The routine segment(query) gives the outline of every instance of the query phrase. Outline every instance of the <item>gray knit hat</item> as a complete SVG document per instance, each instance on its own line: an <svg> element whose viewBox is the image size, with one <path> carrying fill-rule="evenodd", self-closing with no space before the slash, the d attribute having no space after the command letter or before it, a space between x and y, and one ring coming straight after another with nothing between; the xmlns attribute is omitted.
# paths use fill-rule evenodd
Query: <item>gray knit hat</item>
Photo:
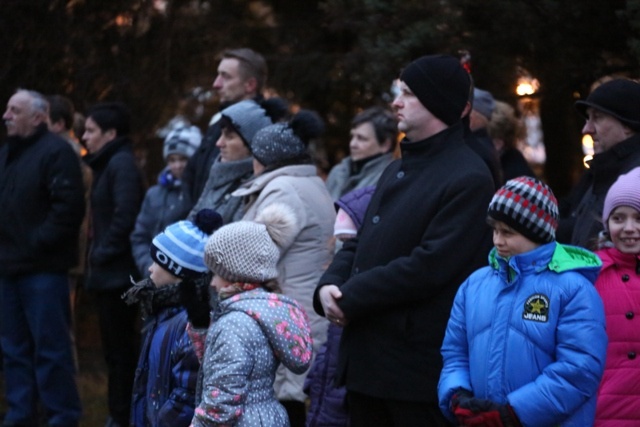
<svg viewBox="0 0 640 427"><path fill-rule="evenodd" d="M278 275L277 264L280 257L281 250L289 246L296 234L297 224L295 215L291 208L283 204L277 203L268 206L260 212L254 221L239 221L224 226L215 232L208 240L204 252L204 260L210 270L224 279L231 282L262 283L275 279Z"/></svg>
<svg viewBox="0 0 640 427"><path fill-rule="evenodd" d="M292 119L289 123L279 123L263 128L256 134L252 144L252 151L253 157L259 161L265 167L279 163L284 164L292 160L301 158L308 153L308 145L311 139L318 137L324 132L324 123L317 113L309 110L300 110Z"/></svg>
<svg viewBox="0 0 640 427"><path fill-rule="evenodd" d="M484 116L488 119L491 119L492 114L495 108L495 100L493 96L490 92L480 89L474 87L473 109Z"/></svg>
<svg viewBox="0 0 640 427"><path fill-rule="evenodd" d="M201 131L195 126L180 126L170 131L165 138L163 148L163 157L166 162L168 156L172 154L179 154L189 158L194 154L196 150L200 145L202 138Z"/></svg>
<svg viewBox="0 0 640 427"><path fill-rule="evenodd" d="M227 118L234 129L241 137L249 149L251 149L253 139L257 132L261 129L272 124L272 120L267 114L266 110L262 108L259 104L252 100L244 100L222 110L221 115Z"/></svg>

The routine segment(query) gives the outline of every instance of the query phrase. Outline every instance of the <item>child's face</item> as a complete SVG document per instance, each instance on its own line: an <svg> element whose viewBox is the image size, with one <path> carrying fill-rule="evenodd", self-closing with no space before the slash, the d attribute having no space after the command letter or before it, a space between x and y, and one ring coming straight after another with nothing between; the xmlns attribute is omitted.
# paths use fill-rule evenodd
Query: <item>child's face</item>
<svg viewBox="0 0 640 427"><path fill-rule="evenodd" d="M631 207L621 206L613 210L608 220L609 234L614 245L621 253L636 254L640 254L640 212Z"/></svg>
<svg viewBox="0 0 640 427"><path fill-rule="evenodd" d="M216 275L218 274L214 275L211 281L210 286L215 289L218 293L223 289L233 284L229 281L224 279L218 275Z"/></svg>
<svg viewBox="0 0 640 427"><path fill-rule="evenodd" d="M178 154L170 154L167 158L167 165L172 176L177 179L181 179L181 177L186 166L188 160L185 156Z"/></svg>
<svg viewBox="0 0 640 427"><path fill-rule="evenodd" d="M150 278L154 284L158 288L180 282L180 279L167 271L154 262L149 268L148 270L150 273Z"/></svg>
<svg viewBox="0 0 640 427"><path fill-rule="evenodd" d="M493 242L499 255L504 258L508 258L520 254L528 252L540 246L540 244L533 242L504 223L500 221L496 221L493 225Z"/></svg>

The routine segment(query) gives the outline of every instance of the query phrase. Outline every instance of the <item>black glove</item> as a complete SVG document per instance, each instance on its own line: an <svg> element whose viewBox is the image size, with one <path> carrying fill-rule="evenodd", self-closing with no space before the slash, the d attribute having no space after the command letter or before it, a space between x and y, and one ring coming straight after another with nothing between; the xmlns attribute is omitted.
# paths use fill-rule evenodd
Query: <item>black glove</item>
<svg viewBox="0 0 640 427"><path fill-rule="evenodd" d="M200 329L209 327L210 321L210 316L211 308L209 302L209 295L205 288L202 292L198 292L195 281L192 279L185 279L179 284L180 294L180 302L185 308L187 312L188 318L194 328Z"/></svg>
<svg viewBox="0 0 640 427"><path fill-rule="evenodd" d="M521 424L512 407L508 404L498 404L493 401L471 397L471 398L460 399L457 407L455 408L454 413L458 421L461 426L510 427L521 427Z"/></svg>

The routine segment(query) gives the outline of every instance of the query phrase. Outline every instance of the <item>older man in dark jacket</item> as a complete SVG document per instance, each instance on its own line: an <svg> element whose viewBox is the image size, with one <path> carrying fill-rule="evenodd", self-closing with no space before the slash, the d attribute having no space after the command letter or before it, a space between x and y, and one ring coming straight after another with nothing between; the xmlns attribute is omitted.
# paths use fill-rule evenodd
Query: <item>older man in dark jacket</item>
<svg viewBox="0 0 640 427"><path fill-rule="evenodd" d="M46 412L48 425L77 426L81 413L80 402L74 376L75 372L70 332L71 318L67 271L78 262L78 241L79 229L84 213L84 192L81 171L76 154L64 140L48 131L47 126L48 104L41 94L27 90L19 90L10 98L3 118L7 127L8 140L0 149L0 338L3 352L6 395L8 409L3 425L36 425L38 421L36 402L40 400Z"/></svg>
<svg viewBox="0 0 640 427"><path fill-rule="evenodd" d="M347 385L351 426L431 426L448 425L437 406L437 384L442 364L439 352L453 299L459 285L472 271L485 263L490 243L490 232L485 223L486 211L495 187L489 171L480 158L464 143L461 116L467 106L470 78L457 59L447 56L425 56L411 63L401 74L400 93L393 103L399 122L399 128L407 137L401 144L402 158L392 163L381 176L357 238L345 244L321 279L314 297L315 310L344 328L339 357L338 381Z"/></svg>
<svg viewBox="0 0 640 427"><path fill-rule="evenodd" d="M560 204L560 218L558 230L558 241L564 242L593 249L597 247L598 238L604 227L601 220L604 200L609 189L619 176L640 165L640 109L637 102L640 97L640 84L634 81L625 79L614 79L599 86L584 100L576 101L576 108L586 120L582 132L591 136L594 142L594 156L580 181L568 198Z"/></svg>

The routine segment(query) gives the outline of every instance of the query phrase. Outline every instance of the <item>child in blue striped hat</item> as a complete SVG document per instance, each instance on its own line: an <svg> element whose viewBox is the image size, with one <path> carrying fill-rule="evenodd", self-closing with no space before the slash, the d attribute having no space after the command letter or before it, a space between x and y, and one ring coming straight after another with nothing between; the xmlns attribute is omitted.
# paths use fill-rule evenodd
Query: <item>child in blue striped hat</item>
<svg viewBox="0 0 640 427"><path fill-rule="evenodd" d="M186 331L187 313L181 302L180 282L190 282L194 292L200 292L201 299L208 301L208 269L204 262L204 247L211 234L222 225L222 218L218 213L209 209L203 209L195 216L194 221L181 221L170 225L154 238L150 246L150 253L153 263L149 268L150 277L131 288L123 297L128 304L140 303L144 324L143 328L144 336L134 382L130 425L135 426L161 425L188 426L193 416L195 407L195 394L199 368L199 364Z"/></svg>

